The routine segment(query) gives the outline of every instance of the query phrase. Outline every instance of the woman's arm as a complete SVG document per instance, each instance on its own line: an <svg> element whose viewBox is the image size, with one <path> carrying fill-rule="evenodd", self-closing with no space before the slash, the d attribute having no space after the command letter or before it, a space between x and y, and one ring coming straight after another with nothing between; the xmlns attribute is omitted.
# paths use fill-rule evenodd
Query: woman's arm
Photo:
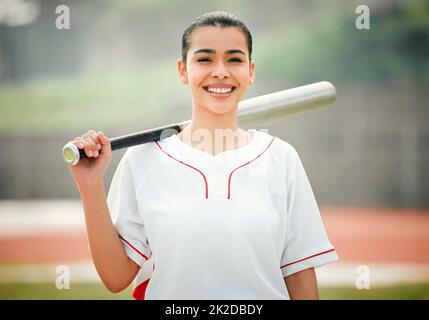
<svg viewBox="0 0 429 320"><path fill-rule="evenodd" d="M101 131L97 133L93 130L89 130L88 132L72 141L78 149L84 149L87 157L81 160L75 165L67 165L70 171L80 194L83 206L90 251L96 269L101 279L107 288L113 292L119 292L126 288L132 281L141 267L128 257L120 239L116 229L111 219L107 201L105 194L104 177L112 157L111 145L110 141Z"/></svg>
<svg viewBox="0 0 429 320"><path fill-rule="evenodd" d="M310 268L293 274L284 278L286 286L288 290L291 300L318 300L319 298L317 280L314 268Z"/></svg>
<svg viewBox="0 0 429 320"><path fill-rule="evenodd" d="M125 289L134 279L140 268L138 265L127 256L116 230L111 220L105 194L104 183L98 183L92 189L81 190L81 197L84 209L88 237L91 255L95 266L100 277L107 289L112 292L119 292Z"/></svg>

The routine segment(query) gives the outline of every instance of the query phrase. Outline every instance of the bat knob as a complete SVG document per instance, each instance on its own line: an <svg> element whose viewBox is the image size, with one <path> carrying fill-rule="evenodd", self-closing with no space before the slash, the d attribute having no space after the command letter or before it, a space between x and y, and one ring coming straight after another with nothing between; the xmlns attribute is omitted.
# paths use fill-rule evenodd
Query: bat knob
<svg viewBox="0 0 429 320"><path fill-rule="evenodd" d="M80 152L76 145L72 143L69 143L64 146L62 151L63 159L69 164L74 165L78 163L80 159Z"/></svg>

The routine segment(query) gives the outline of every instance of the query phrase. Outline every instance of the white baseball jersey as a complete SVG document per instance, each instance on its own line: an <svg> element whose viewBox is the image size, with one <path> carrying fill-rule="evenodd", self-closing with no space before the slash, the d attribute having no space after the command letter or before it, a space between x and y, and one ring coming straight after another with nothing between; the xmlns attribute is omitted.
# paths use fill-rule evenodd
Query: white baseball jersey
<svg viewBox="0 0 429 320"><path fill-rule="evenodd" d="M246 145L214 155L190 146L174 135L159 141L129 148L122 158L113 177L107 199L111 216L128 256L142 267L134 282L133 297L139 299L288 299L290 298L283 278L310 267L318 267L338 259L337 253L328 238L311 186L296 150L288 143L263 131L252 130L254 135Z"/></svg>

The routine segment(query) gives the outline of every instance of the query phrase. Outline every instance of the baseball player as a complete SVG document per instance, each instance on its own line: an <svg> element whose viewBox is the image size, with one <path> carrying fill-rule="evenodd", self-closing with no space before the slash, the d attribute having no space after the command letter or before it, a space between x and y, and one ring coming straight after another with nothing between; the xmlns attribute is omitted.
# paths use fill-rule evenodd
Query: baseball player
<svg viewBox="0 0 429 320"><path fill-rule="evenodd" d="M233 15L223 12L212 12L199 17L182 35L182 56L177 63L180 82L189 85L192 94L193 110L191 123L180 132L155 142L128 148L116 169L106 200L103 178L111 158L109 139L101 132L90 131L74 140L77 147L85 150L87 157L74 166L69 166L81 196L84 208L91 254L96 268L105 286L112 292L122 291L134 280L133 296L137 299L318 299L317 281L314 269L339 259L328 238L312 189L297 151L288 143L263 131L240 129L237 123L237 107L246 90L254 80L255 62L251 59L252 39L247 27Z"/></svg>

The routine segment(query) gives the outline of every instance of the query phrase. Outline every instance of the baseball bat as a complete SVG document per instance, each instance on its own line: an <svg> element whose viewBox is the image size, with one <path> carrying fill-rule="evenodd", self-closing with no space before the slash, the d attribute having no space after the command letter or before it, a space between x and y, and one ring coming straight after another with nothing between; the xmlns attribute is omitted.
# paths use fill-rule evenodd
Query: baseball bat
<svg viewBox="0 0 429 320"><path fill-rule="evenodd" d="M241 125L248 125L270 120L284 116L288 116L304 112L323 107L328 107L334 104L336 97L336 92L335 87L329 82L324 81L315 83L251 98L240 102L238 108L238 120ZM160 140L174 134L176 134L189 124L191 120L187 120L179 123L175 123L130 134L113 138L110 141L112 151L137 145ZM71 141L64 146L62 152L64 160L69 164L74 165L78 163L80 159L86 157L85 150L77 148Z"/></svg>

